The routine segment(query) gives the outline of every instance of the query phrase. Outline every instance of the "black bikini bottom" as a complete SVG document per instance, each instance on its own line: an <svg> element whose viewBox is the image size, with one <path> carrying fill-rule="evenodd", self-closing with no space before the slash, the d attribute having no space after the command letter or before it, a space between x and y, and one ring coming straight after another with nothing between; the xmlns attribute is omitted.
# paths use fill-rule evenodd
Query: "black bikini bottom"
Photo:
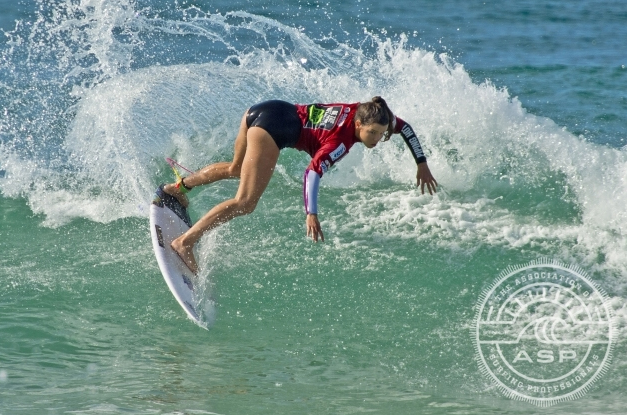
<svg viewBox="0 0 627 415"><path fill-rule="evenodd" d="M248 128L255 126L262 128L269 133L280 149L288 147L294 147L299 139L302 127L302 123L297 113L296 106L288 102L277 100L270 100L253 105L248 111L246 118Z"/></svg>

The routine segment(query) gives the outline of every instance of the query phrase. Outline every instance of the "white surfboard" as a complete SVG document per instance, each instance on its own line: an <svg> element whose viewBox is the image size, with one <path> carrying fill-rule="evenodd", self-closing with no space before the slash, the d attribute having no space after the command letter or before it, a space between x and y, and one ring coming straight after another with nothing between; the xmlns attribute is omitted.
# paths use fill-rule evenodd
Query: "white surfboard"
<svg viewBox="0 0 627 415"><path fill-rule="evenodd" d="M150 207L150 228L154 252L161 272L171 292L190 318L195 322L202 325L201 312L195 290L197 281L197 277L188 268L170 245L173 240L188 230L193 225L186 209L180 204L176 198L165 193L162 185L156 190L155 197Z"/></svg>

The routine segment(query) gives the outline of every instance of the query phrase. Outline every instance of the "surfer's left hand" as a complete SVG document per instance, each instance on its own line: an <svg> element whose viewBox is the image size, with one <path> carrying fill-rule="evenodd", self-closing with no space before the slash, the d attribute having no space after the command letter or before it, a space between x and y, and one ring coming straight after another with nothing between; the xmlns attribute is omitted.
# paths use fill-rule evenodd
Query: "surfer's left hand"
<svg viewBox="0 0 627 415"><path fill-rule="evenodd" d="M421 188L422 195L425 193L425 185L428 191L432 196L436 192L436 188L438 184L434 177L433 177L427 164L427 161L422 163L418 164L417 179L417 186Z"/></svg>

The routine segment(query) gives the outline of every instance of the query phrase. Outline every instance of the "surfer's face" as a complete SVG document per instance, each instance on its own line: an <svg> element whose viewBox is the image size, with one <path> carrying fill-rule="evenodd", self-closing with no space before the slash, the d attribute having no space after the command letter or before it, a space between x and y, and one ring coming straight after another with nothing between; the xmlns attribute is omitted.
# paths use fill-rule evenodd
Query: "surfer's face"
<svg viewBox="0 0 627 415"><path fill-rule="evenodd" d="M368 148L374 148L383 137L387 130L387 126L375 123L366 125L361 123L358 119L355 123L356 133L356 137Z"/></svg>

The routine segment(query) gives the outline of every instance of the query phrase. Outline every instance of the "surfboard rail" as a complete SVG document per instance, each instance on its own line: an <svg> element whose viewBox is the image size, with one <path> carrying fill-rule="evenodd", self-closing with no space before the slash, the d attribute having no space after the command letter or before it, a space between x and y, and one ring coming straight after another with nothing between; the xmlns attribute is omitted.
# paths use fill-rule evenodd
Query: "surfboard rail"
<svg viewBox="0 0 627 415"><path fill-rule="evenodd" d="M170 245L173 240L188 230L193 225L186 208L180 204L176 198L163 191L163 185L160 185L150 206L150 211L149 215L151 236L153 248L161 273L168 287L179 304L190 318L198 324L202 324L201 315L198 309L198 301L196 297L196 277L189 269Z"/></svg>

